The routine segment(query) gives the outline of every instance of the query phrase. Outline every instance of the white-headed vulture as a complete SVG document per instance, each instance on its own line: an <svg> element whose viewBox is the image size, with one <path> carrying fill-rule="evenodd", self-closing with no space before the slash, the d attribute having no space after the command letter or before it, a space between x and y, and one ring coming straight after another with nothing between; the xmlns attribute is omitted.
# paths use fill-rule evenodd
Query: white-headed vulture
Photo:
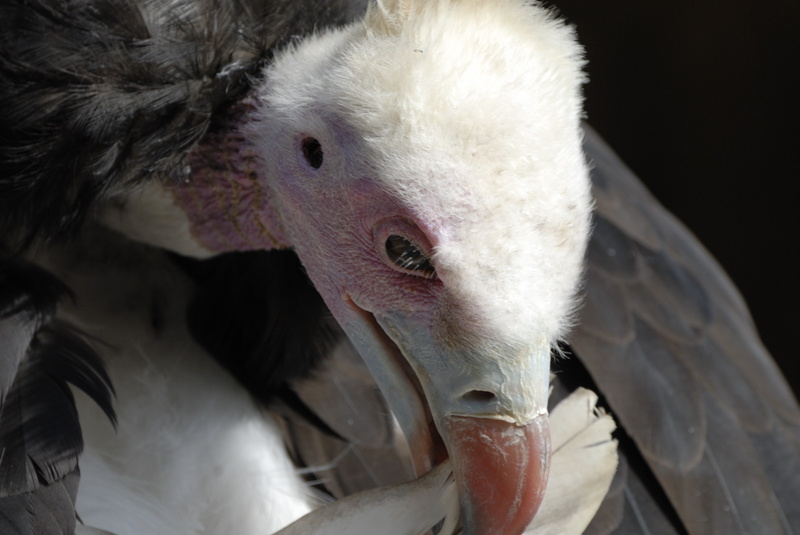
<svg viewBox="0 0 800 535"><path fill-rule="evenodd" d="M800 408L759 339L745 305L731 282L687 230L660 206L582 118L583 53L572 28L543 6L521 0L301 0L4 0L0 5L0 530L4 535L81 534L350 534L800 534Z"/></svg>

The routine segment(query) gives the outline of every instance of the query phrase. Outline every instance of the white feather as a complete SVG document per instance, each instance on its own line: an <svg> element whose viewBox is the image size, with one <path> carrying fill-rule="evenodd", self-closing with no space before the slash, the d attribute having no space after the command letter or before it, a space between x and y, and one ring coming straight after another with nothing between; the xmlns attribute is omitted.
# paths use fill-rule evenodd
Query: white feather
<svg viewBox="0 0 800 535"><path fill-rule="evenodd" d="M615 427L612 417L596 410L597 395L581 387L553 409L551 430L553 454L548 488L538 513L525 533L529 535L579 535L584 531L598 509L609 488L617 466L616 441L610 437ZM443 535L454 533L458 511L458 498L448 461L419 479L408 484L362 492L312 512L280 532L279 535L369 534L378 531L384 535L416 535L424 533L445 517L446 522L439 533Z"/></svg>
<svg viewBox="0 0 800 535"><path fill-rule="evenodd" d="M102 530L88 526L82 525L78 525L75 531L75 535L116 535L104 530Z"/></svg>
<svg viewBox="0 0 800 535"><path fill-rule="evenodd" d="M418 480L401 485L368 491L353 495L322 508L308 515L281 531L276 535L312 535L335 534L365 535L378 532L384 535L414 535L424 533L444 518L448 518L446 525L439 533L449 535L453 533L458 512L458 498L449 462L439 466Z"/></svg>
<svg viewBox="0 0 800 535"><path fill-rule="evenodd" d="M77 307L66 307L61 316L88 334L103 355L116 391L117 427L116 431L93 402L80 393L75 395L86 443L76 510L86 525L121 535L227 533L254 534L271 533L310 511L317 500L289 460L275 421L230 375L196 344L186 329L184 317L190 285L161 253L136 247L132 250L101 246L96 259L73 243L73 250L83 260L79 264L60 258L49 266L75 291ZM151 322L153 303L162 311L162 326L155 329ZM92 248L105 242L88 238Z"/></svg>
<svg viewBox="0 0 800 535"><path fill-rule="evenodd" d="M98 215L101 222L109 227L122 233L132 239L174 251L187 256L198 258L207 258L215 254L203 246L192 231L189 219L185 213L177 207L173 194L157 181L148 181L126 195L124 200L117 199L106 204Z"/></svg>
<svg viewBox="0 0 800 535"><path fill-rule="evenodd" d="M553 453L547 489L540 509L526 533L530 535L558 535L581 534L595 515L608 491L618 464L617 442L610 437L616 426L611 416L596 408L597 395L587 389L579 388L559 404L551 413L551 444Z"/></svg>

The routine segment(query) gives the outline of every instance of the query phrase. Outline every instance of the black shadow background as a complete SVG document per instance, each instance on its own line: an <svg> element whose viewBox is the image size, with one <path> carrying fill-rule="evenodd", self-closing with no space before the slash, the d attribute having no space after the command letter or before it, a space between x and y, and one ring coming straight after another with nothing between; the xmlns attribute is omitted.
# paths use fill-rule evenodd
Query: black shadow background
<svg viewBox="0 0 800 535"><path fill-rule="evenodd" d="M800 2L796 0L770 0L761 4L735 0L705 0L685 4L653 0L556 0L548 2L577 27L579 38L587 50L589 81L585 91L588 119L668 209L681 219L698 237L725 268L746 299L763 340L800 397L800 356L795 339L800 336L798 267L800 252L800 137L797 132L800 125Z"/></svg>

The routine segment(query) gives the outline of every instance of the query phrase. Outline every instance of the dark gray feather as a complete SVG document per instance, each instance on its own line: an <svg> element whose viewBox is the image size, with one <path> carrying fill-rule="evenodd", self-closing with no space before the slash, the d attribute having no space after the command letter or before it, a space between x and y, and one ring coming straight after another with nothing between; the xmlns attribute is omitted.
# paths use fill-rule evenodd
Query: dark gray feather
<svg viewBox="0 0 800 535"><path fill-rule="evenodd" d="M83 445L78 418L72 395L66 383L73 384L93 398L113 421L112 388L99 357L86 343L67 326L62 324L50 324L37 332L19 365L15 378L0 409L0 496L11 496L30 492L42 486L51 485L75 470Z"/></svg>
<svg viewBox="0 0 800 535"><path fill-rule="evenodd" d="M74 505L78 489L79 473L77 469L60 480L50 485L43 486L33 491L18 495L4 497L0 497L0 532L4 535L73 535L76 525L76 518L74 512Z"/></svg>
<svg viewBox="0 0 800 535"><path fill-rule="evenodd" d="M585 304L580 323L570 345L586 366L620 424L636 443L689 533L797 533L800 525L800 478L787 476L787 470L796 472L800 457L800 410L783 377L760 342L744 302L727 277L691 234L658 204L593 131L587 129L586 150L592 163L597 209L594 239L590 245Z"/></svg>
<svg viewBox="0 0 800 535"><path fill-rule="evenodd" d="M58 302L69 291L60 281L44 270L26 262L10 258L3 260L0 255L0 341L0 408L17 374L17 369L29 346L35 332L53 316Z"/></svg>

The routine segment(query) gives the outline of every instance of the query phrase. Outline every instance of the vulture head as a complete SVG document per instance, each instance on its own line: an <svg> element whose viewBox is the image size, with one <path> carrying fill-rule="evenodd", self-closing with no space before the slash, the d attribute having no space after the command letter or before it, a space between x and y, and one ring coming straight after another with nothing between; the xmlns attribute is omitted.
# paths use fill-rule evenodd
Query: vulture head
<svg viewBox="0 0 800 535"><path fill-rule="evenodd" d="M547 481L550 453L547 403L550 353L571 324L590 225L591 200L588 173L581 147L582 52L571 30L542 8L515 0L384 1L372 4L362 21L312 36L278 54L266 70L258 92L232 109L231 120L194 149L185 182L147 186L127 207L126 216L107 217L114 225L141 239L200 256L236 249L294 248L316 289L372 371L411 445L415 471L422 475L446 458L451 459L461 499L462 517L469 533L520 533L529 524L541 501Z"/></svg>

